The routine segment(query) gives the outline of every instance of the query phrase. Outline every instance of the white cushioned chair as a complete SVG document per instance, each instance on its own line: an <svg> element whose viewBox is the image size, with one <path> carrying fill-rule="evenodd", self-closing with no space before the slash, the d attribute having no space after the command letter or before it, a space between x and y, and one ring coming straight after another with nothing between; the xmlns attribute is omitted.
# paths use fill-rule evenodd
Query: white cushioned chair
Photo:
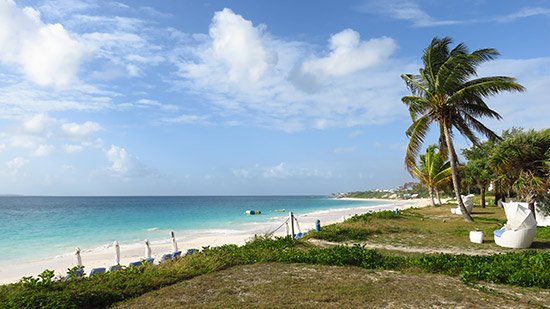
<svg viewBox="0 0 550 309"><path fill-rule="evenodd" d="M535 236L537 223L530 209L528 208L526 203L509 202L511 203L502 203L507 217L507 223L500 229L494 231L494 239L496 244L503 247L514 248L527 248L531 246Z"/></svg>

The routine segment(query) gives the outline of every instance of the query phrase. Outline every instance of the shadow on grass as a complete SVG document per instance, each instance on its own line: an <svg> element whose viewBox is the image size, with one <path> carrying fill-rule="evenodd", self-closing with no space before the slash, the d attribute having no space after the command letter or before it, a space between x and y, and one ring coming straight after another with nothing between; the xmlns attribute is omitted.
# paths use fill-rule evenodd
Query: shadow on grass
<svg viewBox="0 0 550 309"><path fill-rule="evenodd" d="M542 241L534 241L532 244L531 249L550 249L550 242L546 241L540 242Z"/></svg>

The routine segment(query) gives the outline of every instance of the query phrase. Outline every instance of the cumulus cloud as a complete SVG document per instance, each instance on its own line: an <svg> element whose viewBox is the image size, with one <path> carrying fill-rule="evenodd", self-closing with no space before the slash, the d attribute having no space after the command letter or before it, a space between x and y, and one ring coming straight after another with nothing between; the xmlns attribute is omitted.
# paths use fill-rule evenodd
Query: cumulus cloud
<svg viewBox="0 0 550 309"><path fill-rule="evenodd" d="M397 45L393 39L386 37L372 39L365 42L361 41L359 33L351 29L347 29L333 35L330 39L330 53L328 56L309 60L303 63L302 70L307 73L314 74L322 73L321 74L338 76L345 75L386 62L389 57L396 49Z"/></svg>
<svg viewBox="0 0 550 309"><path fill-rule="evenodd" d="M112 144L108 150L105 150L105 154L107 158L110 162L111 166L107 168L107 172L111 175L116 177L120 177L129 178L147 176L152 174L152 171L142 163L135 157L129 154L126 149Z"/></svg>
<svg viewBox="0 0 550 309"><path fill-rule="evenodd" d="M82 44L60 24L46 24L41 19L40 12L30 7L20 8L11 0L0 0L0 58L3 64L15 66L24 73L28 79L40 85L52 85L60 87L68 86L75 78L82 59L86 51Z"/></svg>
<svg viewBox="0 0 550 309"><path fill-rule="evenodd" d="M68 123L62 124L61 128L64 133L69 136L77 138L81 138L86 137L98 131L102 130L101 125L95 122L87 121L81 124L75 123Z"/></svg>
<svg viewBox="0 0 550 309"><path fill-rule="evenodd" d="M195 36L196 44L177 49L171 58L178 67L182 81L177 85L191 91L215 106L211 121L219 123L244 123L274 128L290 132L312 127L322 129L333 127L351 126L386 121L400 115L395 107L400 104L400 96L404 88L398 77L404 65L390 58L397 46L393 39L385 37L362 40L356 31L348 29L334 35L329 40L328 51L315 53L315 47L303 42L283 40L268 33L266 25L257 25L228 9L215 13L207 36Z"/></svg>

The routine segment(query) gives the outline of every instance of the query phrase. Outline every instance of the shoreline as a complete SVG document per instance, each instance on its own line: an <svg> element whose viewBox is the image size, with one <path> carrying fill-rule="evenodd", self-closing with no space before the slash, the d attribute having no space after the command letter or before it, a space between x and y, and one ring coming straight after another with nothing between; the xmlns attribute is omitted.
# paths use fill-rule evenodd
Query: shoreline
<svg viewBox="0 0 550 309"><path fill-rule="evenodd" d="M175 231L179 250L184 253L188 249L194 248L201 249L206 246L214 247L229 244L242 245L256 235L267 234L283 224L284 218L280 221L272 222L257 222L248 224L246 229L218 229L200 230L195 232L185 231ZM321 226L341 222L353 215L365 213L372 210L405 209L415 207L423 207L429 205L428 199L395 200L373 199L340 198L344 200L366 201L373 202L384 202L384 204L367 206L360 205L348 208L333 209L316 211L296 216L302 233L315 228L315 220L320 219ZM0 284L6 284L18 282L23 276L35 276L47 269L53 270L57 276L64 276L68 268L75 266L76 259L72 252L60 255L22 263L8 263L0 264ZM82 261L86 274L94 267L108 267L114 265L114 249L110 246L105 246L93 249L81 248ZM127 265L132 262L139 261L144 255L145 248L143 243L122 244L120 246L120 265ZM157 240L151 241L152 256L157 260L164 254L173 251L167 234L166 240ZM284 224L273 236L285 236L287 232ZM289 216L287 211L280 216Z"/></svg>

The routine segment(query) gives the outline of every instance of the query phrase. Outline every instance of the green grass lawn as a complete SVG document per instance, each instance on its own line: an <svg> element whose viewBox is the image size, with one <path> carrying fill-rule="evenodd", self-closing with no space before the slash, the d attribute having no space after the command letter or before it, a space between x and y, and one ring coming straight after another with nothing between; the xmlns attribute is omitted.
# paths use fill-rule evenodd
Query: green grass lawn
<svg viewBox="0 0 550 309"><path fill-rule="evenodd" d="M390 307L394 308L413 307L423 308L430 307L498 308L509 307L539 308L550 305L550 290L512 287L497 285L465 285L456 278L443 275L374 270L368 270L356 267L329 266L300 264L260 263L251 265L239 266L187 280L119 304L116 308L172 308L176 307L209 308L236 308L251 307L274 308L290 307L309 308L371 308Z"/></svg>
<svg viewBox="0 0 550 309"><path fill-rule="evenodd" d="M451 214L450 208L457 206L448 204L438 207L427 207L402 211L399 216L375 215L362 215L351 218L342 223L335 224L322 227L322 231L318 233L312 233L305 238L309 239L314 238L335 242L346 242L363 243L407 247L417 247L431 249L452 249L473 251L477 250L508 251L514 250L496 246L493 237L493 231L501 227L506 221L503 209L498 207L474 207L472 214L475 220L473 223L465 222L462 216ZM532 248L537 249L550 249L550 227L539 227ZM473 230L484 231L484 244L479 244L469 242L469 232Z"/></svg>

